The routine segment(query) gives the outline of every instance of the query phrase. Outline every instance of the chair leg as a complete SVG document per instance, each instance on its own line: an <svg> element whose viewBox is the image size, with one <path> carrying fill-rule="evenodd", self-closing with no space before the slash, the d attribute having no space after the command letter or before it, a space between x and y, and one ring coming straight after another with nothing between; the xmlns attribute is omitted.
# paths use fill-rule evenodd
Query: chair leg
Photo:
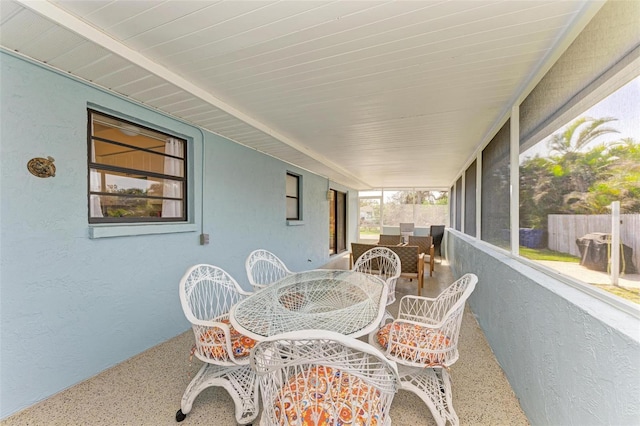
<svg viewBox="0 0 640 426"><path fill-rule="evenodd" d="M443 426L448 422L453 426L459 425L459 419L453 407L452 402L451 380L448 371L443 368L412 368L405 372L400 371L401 377L401 389L415 393L427 406L431 412L438 426Z"/></svg>
<svg viewBox="0 0 640 426"><path fill-rule="evenodd" d="M237 423L242 424L251 423L259 415L259 399L258 382L254 373L249 365L233 367L213 365L205 363L189 384L183 395L181 403L181 409L176 415L176 420L182 421L191 410L194 401L199 394L205 389L212 386L220 386L226 389L234 401L235 407L235 415Z"/></svg>

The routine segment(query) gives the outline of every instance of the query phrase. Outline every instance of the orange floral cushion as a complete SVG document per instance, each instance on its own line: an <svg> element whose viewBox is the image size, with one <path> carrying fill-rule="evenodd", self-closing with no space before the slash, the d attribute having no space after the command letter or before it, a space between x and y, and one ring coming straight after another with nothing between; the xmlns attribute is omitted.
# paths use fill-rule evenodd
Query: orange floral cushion
<svg viewBox="0 0 640 426"><path fill-rule="evenodd" d="M203 351L207 357L220 360L228 360L229 358L225 345L225 340L224 331L220 328L216 327L212 327L201 333L199 337L200 344L203 348ZM229 325L230 331L230 337L233 354L236 358L248 356L251 350L257 343L255 340L241 334L233 328L228 319L222 319L221 322Z"/></svg>
<svg viewBox="0 0 640 426"><path fill-rule="evenodd" d="M377 338L378 342L383 348L387 349L389 342L389 334L393 326L394 334L394 339L398 342L393 344L390 353L395 356L431 366L443 364L445 360L445 353L433 353L434 350L444 351L451 346L451 342L450 338L431 329L414 324L400 323L388 323L377 332Z"/></svg>
<svg viewBox="0 0 640 426"><path fill-rule="evenodd" d="M277 421L279 425L313 426L326 425L367 425L374 426L383 423L380 400L380 392L357 377L348 373L325 366L314 366L292 377L288 381L279 391L274 406Z"/></svg>

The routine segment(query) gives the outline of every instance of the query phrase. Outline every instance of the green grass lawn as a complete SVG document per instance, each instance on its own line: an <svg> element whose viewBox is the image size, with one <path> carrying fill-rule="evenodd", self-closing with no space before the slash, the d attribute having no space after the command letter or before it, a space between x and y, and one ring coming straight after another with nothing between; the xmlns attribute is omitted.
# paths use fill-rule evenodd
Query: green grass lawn
<svg viewBox="0 0 640 426"><path fill-rule="evenodd" d="M520 246L519 251L520 255L528 259L535 260L542 260L557 261L579 263L580 259L579 257L568 254L547 249L536 249Z"/></svg>
<svg viewBox="0 0 640 426"><path fill-rule="evenodd" d="M580 258L575 256L547 249L534 249L520 246L520 255L528 259L535 260L544 260L568 262L579 263ZM628 289L611 285L605 285L589 283L592 285L615 295L635 303L640 304L640 290L636 289Z"/></svg>

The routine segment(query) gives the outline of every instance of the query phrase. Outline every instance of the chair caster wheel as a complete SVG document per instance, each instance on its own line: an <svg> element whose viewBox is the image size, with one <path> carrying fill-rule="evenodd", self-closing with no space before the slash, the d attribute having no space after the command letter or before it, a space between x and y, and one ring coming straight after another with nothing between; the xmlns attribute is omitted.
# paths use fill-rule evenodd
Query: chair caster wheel
<svg viewBox="0 0 640 426"><path fill-rule="evenodd" d="M181 422L186 418L186 414L183 413L181 409L176 412L176 420L177 422Z"/></svg>

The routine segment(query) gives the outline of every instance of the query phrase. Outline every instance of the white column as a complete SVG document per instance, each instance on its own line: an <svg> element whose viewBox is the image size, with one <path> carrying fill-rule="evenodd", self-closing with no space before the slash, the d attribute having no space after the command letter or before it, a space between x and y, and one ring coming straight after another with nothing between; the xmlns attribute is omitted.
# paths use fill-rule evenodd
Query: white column
<svg viewBox="0 0 640 426"><path fill-rule="evenodd" d="M481 239L482 209L482 169L482 151L477 153L476 164L476 237L479 241Z"/></svg>

